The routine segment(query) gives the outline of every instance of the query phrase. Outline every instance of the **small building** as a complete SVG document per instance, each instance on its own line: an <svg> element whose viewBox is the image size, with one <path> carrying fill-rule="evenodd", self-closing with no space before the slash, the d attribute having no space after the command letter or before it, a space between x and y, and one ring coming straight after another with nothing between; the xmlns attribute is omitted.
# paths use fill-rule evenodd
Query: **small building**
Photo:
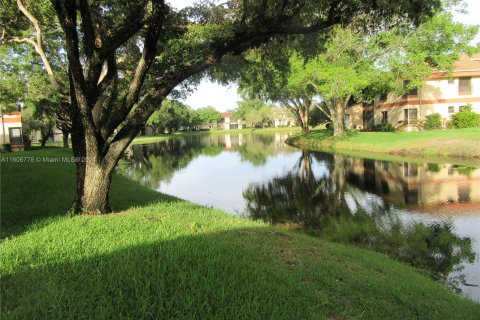
<svg viewBox="0 0 480 320"><path fill-rule="evenodd" d="M414 127L418 121L433 113L439 113L446 122L450 120L451 116L470 104L475 112L480 113L480 53L472 56L464 55L454 64L453 72L449 73L441 71L434 71L426 80L422 87L413 89L405 95L399 96L393 93L379 97L371 105L356 105L349 107L346 111L346 120L348 127L361 129L365 129L375 124L389 123L396 127L404 126L410 129Z"/></svg>
<svg viewBox="0 0 480 320"><path fill-rule="evenodd" d="M10 143L12 151L19 151L24 150L22 131L23 133L22 126L21 111L16 111L10 113L2 114L0 118L0 144L5 145Z"/></svg>
<svg viewBox="0 0 480 320"><path fill-rule="evenodd" d="M225 130L240 129L244 128L243 127L243 123L242 119L235 119L232 112L225 112L221 114L222 118L219 123L219 127L220 127Z"/></svg>
<svg viewBox="0 0 480 320"><path fill-rule="evenodd" d="M288 108L282 107L274 107L272 112L273 118L273 123L275 128L284 127L293 127L298 125L298 121L293 117L292 113Z"/></svg>

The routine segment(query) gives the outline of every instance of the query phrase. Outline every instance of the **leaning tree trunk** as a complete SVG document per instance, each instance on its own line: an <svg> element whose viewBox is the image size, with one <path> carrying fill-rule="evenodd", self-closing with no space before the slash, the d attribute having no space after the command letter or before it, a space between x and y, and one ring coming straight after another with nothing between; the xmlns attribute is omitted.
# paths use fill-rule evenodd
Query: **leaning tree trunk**
<svg viewBox="0 0 480 320"><path fill-rule="evenodd" d="M64 148L69 148L69 131L65 130L62 130L63 147Z"/></svg>

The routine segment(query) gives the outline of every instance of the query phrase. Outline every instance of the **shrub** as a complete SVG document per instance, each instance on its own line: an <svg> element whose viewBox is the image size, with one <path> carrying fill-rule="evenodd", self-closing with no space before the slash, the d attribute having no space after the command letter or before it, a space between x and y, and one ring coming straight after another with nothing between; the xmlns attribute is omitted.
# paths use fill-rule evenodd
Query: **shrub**
<svg viewBox="0 0 480 320"><path fill-rule="evenodd" d="M381 124L377 124L372 126L372 131L381 132L395 132L395 128L392 124L388 123L383 123Z"/></svg>
<svg viewBox="0 0 480 320"><path fill-rule="evenodd" d="M424 124L424 128L428 130L439 129L441 129L443 120L441 115L438 113L434 113L427 116Z"/></svg>
<svg viewBox="0 0 480 320"><path fill-rule="evenodd" d="M4 144L0 146L0 151L3 152L12 152L12 149L11 144Z"/></svg>
<svg viewBox="0 0 480 320"><path fill-rule="evenodd" d="M480 126L480 114L474 112L471 105L468 105L459 112L456 114L452 115L452 119L453 125L457 128L467 128Z"/></svg>

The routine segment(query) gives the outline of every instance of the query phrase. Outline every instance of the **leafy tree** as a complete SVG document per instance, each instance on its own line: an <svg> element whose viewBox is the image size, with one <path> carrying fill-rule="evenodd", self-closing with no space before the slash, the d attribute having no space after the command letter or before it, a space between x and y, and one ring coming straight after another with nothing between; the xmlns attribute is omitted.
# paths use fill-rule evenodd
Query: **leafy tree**
<svg viewBox="0 0 480 320"><path fill-rule="evenodd" d="M236 118L245 120L247 124L253 127L259 126L263 127L267 124L271 124L273 117L273 113L272 106L267 104L262 100L258 98L254 98L252 99L245 99L239 102L238 101L238 106L234 112L234 115Z"/></svg>
<svg viewBox="0 0 480 320"><path fill-rule="evenodd" d="M197 116L200 122L202 123L206 123L210 124L212 123L216 123L221 120L222 116L221 113L214 108L212 107L206 107L198 109L197 110Z"/></svg>
<svg viewBox="0 0 480 320"><path fill-rule="evenodd" d="M18 43L34 46L53 87L65 96L72 114L72 142L75 155L88 160L77 164L77 183L76 212L102 213L110 211L108 196L113 169L125 150L163 100L179 85L213 65L228 54L241 54L248 49L282 36L324 31L337 24L348 24L355 16L367 17L376 24L392 18L417 22L430 15L441 6L441 0L415 1L370 1L352 0L342 4L337 0L302 0L230 1L216 5L208 0L178 12L173 10L162 0L124 1L51 0L25 1L17 0L15 8L11 0L3 0L1 8L2 42L11 44Z"/></svg>
<svg viewBox="0 0 480 320"><path fill-rule="evenodd" d="M35 124L40 125L39 129L54 126L62 130L64 147L68 147L68 139L71 129L71 114L69 106L70 102L65 55L62 51L62 45L61 28L55 20L55 13L52 7L43 2L27 1L18 0L15 7L12 1L2 1L0 12L3 35L0 40L0 44L8 44L8 46L1 46L0 53L4 73L12 75L17 80L13 83L17 91L15 96L18 101L22 101L25 107L35 109L35 104L44 105L47 101L51 105L47 108L42 108L42 113L34 110L30 113L36 116Z"/></svg>
<svg viewBox="0 0 480 320"><path fill-rule="evenodd" d="M71 122L69 110L64 104L68 103L53 89L46 73L45 73L33 54L32 50L28 47L23 51L14 54L10 48L4 46L0 48L0 59L2 62L2 84L0 85L1 99L0 105L7 106L12 109L14 105L20 102L25 110L22 121L28 125L31 130L39 130L42 135L42 146L51 135L55 126L62 131L64 140L64 147L68 148L68 138L71 128ZM29 135L24 132L24 137Z"/></svg>
<svg viewBox="0 0 480 320"><path fill-rule="evenodd" d="M181 102L173 100L165 100L162 104L161 108L154 112L147 122L148 125L152 125L154 127L154 131L163 133L166 129L170 132L175 132L182 128L185 130L189 130L198 125L200 121L197 112Z"/></svg>
<svg viewBox="0 0 480 320"><path fill-rule="evenodd" d="M300 123L304 134L308 132L309 113L314 106L318 107L327 119L333 123L334 136L339 137L345 135L345 111L350 103L370 101L381 92L394 92L402 94L422 85L425 78L436 68L449 71L462 52L474 50L468 45L478 31L478 27L469 27L453 22L451 13L441 12L416 27L402 23L377 32L361 30L356 25L348 27L337 27L333 29L320 54L305 58L298 50L291 50L288 62L289 68L273 66L269 71L272 75L264 76L264 70L253 72L245 72L241 84L256 93L261 93L270 99L280 102L291 110ZM277 57L268 57L268 62L272 65ZM402 79L409 79L408 85L404 87ZM255 55L252 60L258 59Z"/></svg>

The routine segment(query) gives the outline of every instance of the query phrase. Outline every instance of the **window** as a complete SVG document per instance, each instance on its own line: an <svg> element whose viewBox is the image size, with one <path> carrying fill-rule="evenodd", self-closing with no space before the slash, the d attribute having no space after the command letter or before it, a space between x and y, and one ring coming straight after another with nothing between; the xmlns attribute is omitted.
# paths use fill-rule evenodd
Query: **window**
<svg viewBox="0 0 480 320"><path fill-rule="evenodd" d="M418 117L418 112L416 108L411 108L413 109L404 109L404 121L408 124L410 124L416 121Z"/></svg>
<svg viewBox="0 0 480 320"><path fill-rule="evenodd" d="M459 107L459 111L463 111L461 110L465 108L468 106L464 105Z"/></svg>
<svg viewBox="0 0 480 320"><path fill-rule="evenodd" d="M380 100L382 101L386 101L388 97L388 93L382 93L380 96Z"/></svg>
<svg viewBox="0 0 480 320"><path fill-rule="evenodd" d="M388 111L382 111L382 124L388 123Z"/></svg>
<svg viewBox="0 0 480 320"><path fill-rule="evenodd" d="M20 145L22 144L22 140L21 129L20 127L16 128L9 128L9 132L10 144L15 145Z"/></svg>
<svg viewBox="0 0 480 320"><path fill-rule="evenodd" d="M345 126L349 126L350 124L350 114L345 114L345 120L344 118L345 122Z"/></svg>
<svg viewBox="0 0 480 320"><path fill-rule="evenodd" d="M414 177L418 176L418 165L416 164L404 162L404 176L407 177Z"/></svg>
<svg viewBox="0 0 480 320"><path fill-rule="evenodd" d="M448 84L454 84L455 83L455 79L451 78L452 79L448 79Z"/></svg>
<svg viewBox="0 0 480 320"><path fill-rule="evenodd" d="M417 96L418 94L418 88L416 87L412 88L408 93L408 95L413 96Z"/></svg>
<svg viewBox="0 0 480 320"><path fill-rule="evenodd" d="M448 113L450 114L455 112L455 107L453 106L449 106L448 109Z"/></svg>
<svg viewBox="0 0 480 320"><path fill-rule="evenodd" d="M418 88L416 87L410 88L410 85L411 81L409 80L405 80L403 83L403 85L404 89L409 90L406 94L408 96L417 96L418 94Z"/></svg>
<svg viewBox="0 0 480 320"><path fill-rule="evenodd" d="M459 92L458 90L459 95L471 95L471 78L467 77L469 78L459 78Z"/></svg>

